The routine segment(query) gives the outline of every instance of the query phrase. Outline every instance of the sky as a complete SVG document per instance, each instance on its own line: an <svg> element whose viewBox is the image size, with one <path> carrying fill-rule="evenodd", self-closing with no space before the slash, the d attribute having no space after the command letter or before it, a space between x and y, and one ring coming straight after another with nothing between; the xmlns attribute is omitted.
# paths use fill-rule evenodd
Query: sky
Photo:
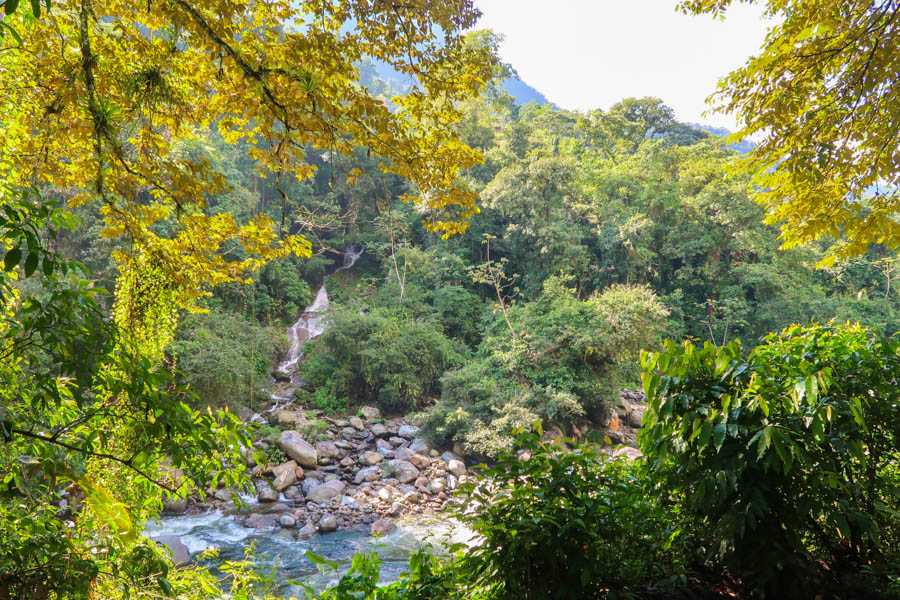
<svg viewBox="0 0 900 600"><path fill-rule="evenodd" d="M764 39L768 25L759 6L739 4L728 10L726 21L715 21L709 15L691 16L676 12L676 0L474 0L483 15L476 28L488 28L506 37L500 49L501 58L515 68L523 81L537 89L559 107L575 110L606 109L625 97L657 96L675 110L676 118L683 122L696 122L736 129L736 120L729 115L702 114L710 108L706 101L721 77L745 63L748 57L757 53Z"/></svg>

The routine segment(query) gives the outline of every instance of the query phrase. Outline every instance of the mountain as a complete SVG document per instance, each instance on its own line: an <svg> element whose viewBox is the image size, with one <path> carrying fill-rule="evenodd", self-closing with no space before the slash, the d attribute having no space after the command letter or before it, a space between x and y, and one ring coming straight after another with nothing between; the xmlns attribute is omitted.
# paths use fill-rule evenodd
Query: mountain
<svg viewBox="0 0 900 600"><path fill-rule="evenodd" d="M549 102L545 96L538 90L516 77L510 77L503 82L503 89L513 97L518 105L522 105L531 102L535 102L540 105L548 104Z"/></svg>

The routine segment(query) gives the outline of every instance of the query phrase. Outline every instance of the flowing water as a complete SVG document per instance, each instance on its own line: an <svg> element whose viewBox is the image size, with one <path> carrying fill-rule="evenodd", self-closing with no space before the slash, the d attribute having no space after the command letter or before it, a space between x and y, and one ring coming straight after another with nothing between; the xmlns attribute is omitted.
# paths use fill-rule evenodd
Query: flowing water
<svg viewBox="0 0 900 600"><path fill-rule="evenodd" d="M260 533L235 523L232 517L217 510L200 515L164 517L157 521L148 523L144 531L144 536L177 535L188 548L195 560L215 570L224 561L244 560L246 548L253 546L251 559L263 572L273 569L280 597L304 597L304 589L290 581L303 581L317 589L336 584L339 578L348 570L355 553L374 551L382 562L380 583L385 584L394 581L407 569L409 555L424 545L431 545L438 553L449 544L469 542L471 536L467 530L448 520L421 519L401 521L393 532L376 539L360 531L343 531L317 536L310 540L300 541L292 539L285 530L272 533ZM338 564L338 570L322 574L305 555L308 550ZM220 549L217 559L197 560L196 555L212 546ZM251 509L256 499L247 499Z"/></svg>

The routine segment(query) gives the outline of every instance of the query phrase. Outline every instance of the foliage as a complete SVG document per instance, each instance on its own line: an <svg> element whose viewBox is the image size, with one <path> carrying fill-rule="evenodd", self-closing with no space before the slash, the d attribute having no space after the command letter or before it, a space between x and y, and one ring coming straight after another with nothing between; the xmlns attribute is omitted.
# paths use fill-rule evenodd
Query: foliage
<svg viewBox="0 0 900 600"><path fill-rule="evenodd" d="M334 315L333 324L321 337L320 346L303 367L303 375L314 387L330 387L333 397L345 397L355 404L374 402L386 410L410 410L422 405L427 394L434 393L440 376L448 368L459 363L461 358L450 341L436 324L428 320L406 317L397 311L385 308L375 308L363 314L351 309Z"/></svg>
<svg viewBox="0 0 900 600"><path fill-rule="evenodd" d="M522 433L515 443L523 452L500 454L495 466L483 470L483 480L461 486L473 511L460 516L484 541L467 551L461 559L461 566L476 588L483 588L489 598L570 599L618 597L644 583L659 580L678 569L678 555L670 549L679 532L673 524L673 516L654 500L637 464L600 455L595 448L577 445L568 450L559 442L542 442L540 426L534 433Z"/></svg>
<svg viewBox="0 0 900 600"><path fill-rule="evenodd" d="M760 139L743 167L755 174L758 201L766 207L769 222L781 222L787 247L825 236L846 237L847 243L836 247L826 264L838 256L862 255L870 244L877 243L896 249L900 243L900 225L896 218L900 205L896 140L900 130L900 89L895 84L900 68L900 58L895 50L900 42L897 2L887 1L775 0L762 2L773 22L760 53L722 80L714 99L721 111L738 115L743 127L734 137ZM722 16L733 0L687 0L681 4L683 11Z"/></svg>
<svg viewBox="0 0 900 600"><path fill-rule="evenodd" d="M565 427L615 399L628 373L628 364L636 358L637 348L654 345L663 327L666 310L648 288L633 286L616 286L583 300L579 300L563 278L550 278L545 282L543 294L532 302L514 305L509 312L510 327L496 323L489 329L476 358L457 370L448 372L443 378L441 401L429 412L428 429L439 438L463 440L470 451L493 455L511 447L510 431L539 419Z"/></svg>
<svg viewBox="0 0 900 600"><path fill-rule="evenodd" d="M900 494L896 477L900 430L895 414L900 392L895 378L900 371L900 340L850 324L788 328L769 337L744 360L739 341L722 346L667 343L665 351L643 355L644 387L650 404L639 439L663 493L683 493L685 510L703 549L718 554L742 581L771 597L808 597L820 589L839 589L843 578L864 566L878 578L897 560Z"/></svg>
<svg viewBox="0 0 900 600"><path fill-rule="evenodd" d="M238 409L249 406L256 400L254 391L251 386L259 386L268 381L269 372L284 344L283 335L272 328L265 328L254 322L243 319L233 313L215 310L206 313L192 314L182 319L174 341L168 350L178 368L183 380L205 405L216 407L227 406Z"/></svg>
<svg viewBox="0 0 900 600"><path fill-rule="evenodd" d="M321 410L328 414L333 414L339 412L346 412L348 403L346 398L338 398L331 394L328 387L320 386L311 392L301 389L297 391L296 396L299 401L315 409Z"/></svg>

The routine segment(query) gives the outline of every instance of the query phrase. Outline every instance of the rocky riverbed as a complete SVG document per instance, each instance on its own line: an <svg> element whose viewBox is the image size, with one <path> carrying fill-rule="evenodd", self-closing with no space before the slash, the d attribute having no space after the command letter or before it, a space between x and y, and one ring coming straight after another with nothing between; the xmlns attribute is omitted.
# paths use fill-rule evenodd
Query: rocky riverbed
<svg viewBox="0 0 900 600"><path fill-rule="evenodd" d="M351 529L383 534L393 530L392 520L408 516L432 515L446 508L452 492L470 476L463 457L452 452L440 453L419 436L419 428L401 419L384 419L375 407L365 407L349 418L335 418L295 407L276 410L269 419L284 429L276 440L257 440L255 450L265 452L273 442L289 460L279 463L257 464L252 451L245 455L255 479L256 501L252 509L243 511L232 504L232 490L212 490L208 501L191 503L183 501L166 503L166 513L202 512L223 509L238 524L259 533L274 533L282 529L296 539L308 539L318 534Z"/></svg>

